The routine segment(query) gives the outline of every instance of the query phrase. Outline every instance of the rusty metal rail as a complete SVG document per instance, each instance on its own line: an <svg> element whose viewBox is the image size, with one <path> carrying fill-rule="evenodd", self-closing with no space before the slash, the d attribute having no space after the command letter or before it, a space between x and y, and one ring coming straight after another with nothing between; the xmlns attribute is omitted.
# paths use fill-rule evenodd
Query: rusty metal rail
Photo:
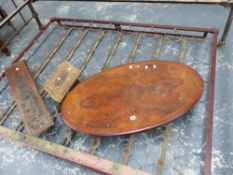
<svg viewBox="0 0 233 175"><path fill-rule="evenodd" d="M63 30L63 34L57 40L45 58L41 61L40 65L34 73L34 79L38 79L46 68L50 66L51 60L55 59L55 55L61 50L70 36L74 33L79 32L77 37L72 38L73 43L63 52L67 52L60 62L65 61L63 60L76 62L75 55L87 39L89 33L93 33L96 35L92 39L93 41L89 48L85 48L86 52L84 55L79 68L83 74L87 68L101 44L108 34L114 35L112 43L108 49L101 65L100 71L104 70L111 66L112 61L118 53L118 50L124 38L129 35L133 38L131 46L128 52L123 56L127 58L127 62L131 62L136 61L138 51L142 45L143 41L146 37L157 38L156 46L153 50L151 59L160 59L163 49L166 40L175 39L181 40L179 55L176 61L184 62L185 55L185 51L190 40L200 42L204 42L207 36L209 36L213 38L210 73L209 87L208 112L206 136L205 167L205 175L211 175L211 156L212 140L213 118L214 85L215 77L216 54L218 30L214 29L171 26L163 25L156 25L131 23L108 21L101 21L74 19L53 18L45 25L44 32L54 23L56 22L57 27ZM25 135L0 127L0 135L17 141L61 158L70 160L77 163L101 172L98 166L90 166L90 162L97 158L93 157L89 157L91 155L83 155L89 158L88 163L84 165L81 159L73 160L72 156L67 158L66 151L74 153L69 147L77 132L69 129L62 143L65 147L61 147L46 141L41 141L40 139ZM166 154L168 150L168 146L171 129L171 125L167 125L166 129L163 135L164 139L161 149L159 161L153 163L159 173L162 174L166 161ZM121 162L127 166L130 161L132 156L137 150L133 148L136 140L136 135L134 134L129 136L124 148L120 151L122 154L122 158ZM92 155L96 155L100 146L102 143L102 137L93 137L89 152ZM14 101L12 102L0 118L0 124L4 126L6 120L10 117L12 112L16 106ZM40 31L28 45L19 55L15 61L23 58L26 52L32 49L33 43L44 33ZM22 132L24 131L24 126L22 122L19 122L15 130ZM34 52L36 52L41 49L41 45L45 45L50 36L40 43ZM180 31L195 32L192 36L180 33L176 31ZM48 97L46 93L41 88L40 93L43 98ZM53 151L58 147L64 151L57 153ZM164 33L155 31L155 29L166 29ZM35 59L33 54L28 58L23 59L30 60ZM4 73L1 77L0 81L6 81ZM49 150L45 150L45 145L50 145ZM91 26L93 23L100 26L96 27ZM5 93L5 89L3 88L0 93ZM114 172L109 172L108 170L107 174L114 174ZM55 114L57 112L54 110L51 115ZM42 137L46 140L46 134ZM41 144L37 144L33 141L37 141ZM167 30L172 31L167 34ZM126 27L131 26L130 30ZM52 119L57 120L55 116ZM51 31L51 35L54 31L54 30ZM175 30L176 33L171 33ZM124 170L125 166L122 167Z"/></svg>
<svg viewBox="0 0 233 175"><path fill-rule="evenodd" d="M10 0L12 1L8 1L8 4L12 3L15 8L14 11L7 12L3 9L5 14L3 19L0 23L0 30L4 29L2 28L8 25L14 30L9 38L9 35L7 38L3 35L2 34L0 40L4 43L0 45L0 51L3 51L4 53L4 50L9 44L33 19L35 19L35 20L38 25L39 29L43 30L43 26L41 23L37 13L36 12L33 7L30 0L23 1L22 3L18 4L17 4L15 0ZM14 24L13 25L12 19L16 17L17 16L19 16L23 23L19 27ZM27 8L31 11L32 16L28 17L25 16L22 12L22 11Z"/></svg>
<svg viewBox="0 0 233 175"><path fill-rule="evenodd" d="M91 2L95 1L100 2L126 2L143 3L192 3L209 4L214 4L233 3L233 1L231 0L78 0L81 1L87 1ZM47 0L34 0L37 1L49 1Z"/></svg>
<svg viewBox="0 0 233 175"><path fill-rule="evenodd" d="M233 0L79 0L77 1L94 2L109 2L130 3L163 3L182 4L204 4L202 5L208 4L212 4L223 5L224 7L228 7L230 8L229 13L224 29L223 33L219 42L219 46L223 46L226 44L226 40L232 23L233 17ZM49 1L47 0L33 0L36 1Z"/></svg>

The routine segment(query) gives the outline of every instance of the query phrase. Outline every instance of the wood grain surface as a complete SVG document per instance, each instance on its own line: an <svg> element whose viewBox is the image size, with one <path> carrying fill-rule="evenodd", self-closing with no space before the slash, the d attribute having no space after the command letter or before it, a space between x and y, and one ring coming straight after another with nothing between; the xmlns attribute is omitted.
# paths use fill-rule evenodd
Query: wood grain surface
<svg viewBox="0 0 233 175"><path fill-rule="evenodd" d="M76 86L67 96L64 100L61 110L65 122L72 128L76 130L95 135L107 136L128 134L147 130L165 124L181 116L192 108L199 100L203 92L204 86L203 80L195 70L183 64L166 61L147 61L123 65L112 68L97 74L85 80Z"/></svg>
<svg viewBox="0 0 233 175"><path fill-rule="evenodd" d="M5 70L6 75L13 95L18 108L21 114L21 117L28 133L34 136L38 136L43 132L53 125L53 121L50 116L48 112L44 102L41 97L39 92L38 91L25 61L19 61L11 66Z"/></svg>
<svg viewBox="0 0 233 175"><path fill-rule="evenodd" d="M80 73L80 70L79 70L70 64L69 62L65 61L58 67L48 79L45 84L44 86L44 90L48 93L53 100L60 103L63 99L73 84L76 80Z"/></svg>

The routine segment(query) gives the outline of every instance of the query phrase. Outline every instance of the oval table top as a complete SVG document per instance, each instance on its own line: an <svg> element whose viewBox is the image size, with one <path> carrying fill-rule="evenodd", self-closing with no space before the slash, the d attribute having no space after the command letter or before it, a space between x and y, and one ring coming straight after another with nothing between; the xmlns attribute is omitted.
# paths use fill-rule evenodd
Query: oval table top
<svg viewBox="0 0 233 175"><path fill-rule="evenodd" d="M66 97L62 104L61 111L65 123L73 129L79 131L94 135L105 136L120 135L134 133L157 127L169 122L181 116L192 108L199 100L203 92L204 86L203 80L195 70L183 64L169 61L146 61L122 65L100 72L78 84Z"/></svg>

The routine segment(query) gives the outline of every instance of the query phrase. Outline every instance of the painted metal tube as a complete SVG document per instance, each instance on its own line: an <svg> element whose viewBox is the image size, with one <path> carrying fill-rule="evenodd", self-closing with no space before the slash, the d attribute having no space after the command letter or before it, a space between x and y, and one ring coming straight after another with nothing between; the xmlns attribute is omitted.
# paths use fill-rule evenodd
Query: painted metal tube
<svg viewBox="0 0 233 175"><path fill-rule="evenodd" d="M224 30L221 40L219 44L219 46L222 46L226 44L226 40L229 32L230 30L231 25L233 20L233 5L230 10L226 24Z"/></svg>
<svg viewBox="0 0 233 175"><path fill-rule="evenodd" d="M209 32L213 33L216 29L203 28L189 27L176 26L168 25L151 24L137 23L132 23L117 21L108 21L98 20L86 19L68 18L58 18L54 17L56 18L51 18L51 20L52 22L57 21L64 22L62 21L73 22L88 23L105 24L110 25L108 24L115 25L127 26L138 27L152 28L167 29L175 30L186 31L203 32Z"/></svg>
<svg viewBox="0 0 233 175"><path fill-rule="evenodd" d="M25 2L20 6L18 8L17 7L15 11L8 16L3 20L2 20L0 24L0 28L4 26L6 23L10 21L10 19L11 19L22 9L31 1L29 0L25 0L27 1L23 1Z"/></svg>
<svg viewBox="0 0 233 175"><path fill-rule="evenodd" d="M216 63L217 41L218 37L218 31L216 31L213 35L213 42L212 55L210 73L209 88L208 107L208 117L207 122L206 137L205 142L206 140L205 151L205 158L204 171L204 175L211 175L212 154L212 144L213 130L213 126L214 108L214 100L215 82Z"/></svg>

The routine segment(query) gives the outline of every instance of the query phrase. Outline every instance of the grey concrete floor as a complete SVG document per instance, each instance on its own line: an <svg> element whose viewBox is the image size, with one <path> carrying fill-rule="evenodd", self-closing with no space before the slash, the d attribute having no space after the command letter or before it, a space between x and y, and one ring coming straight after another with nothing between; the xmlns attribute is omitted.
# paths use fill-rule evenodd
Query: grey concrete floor
<svg viewBox="0 0 233 175"><path fill-rule="evenodd" d="M220 29L220 35L221 35L229 10L217 5L197 5L165 4L131 4L127 3L61 2L36 2L34 5L43 23L47 22L50 17L60 17L83 18L122 21L177 25L186 26L216 28ZM229 34L227 46L218 49L217 56L217 64L215 101L214 124L212 175L229 175L233 174L233 124L232 120L233 106L232 80L233 65L232 61L233 53L233 26ZM193 109L192 114L188 114L183 118L174 121L166 161L164 174L167 175L197 175L202 174L203 162L204 133L206 117L206 98L205 94L200 103ZM47 155L23 146L16 144L5 139L0 139L0 175L7 175L19 174L20 175L31 174L35 175L40 174L46 175L59 174L67 174L71 175L78 174L95 174L78 166ZM138 134L135 146L135 152L131 158L129 165L153 173L157 172L155 164L150 162L156 162L162 141L162 128ZM210 48L211 39L209 37L205 43L192 43L186 54L186 63L199 71L205 81L208 81L208 75ZM1 55L0 61L1 65L1 72L7 67L25 45L37 31L35 24L30 24L14 41L9 47L13 52L10 58ZM117 162L120 162L118 153L127 142L125 137L110 138L104 138L97 154ZM81 133L75 136L77 138L75 142L71 143L71 147L86 151L92 137ZM161 57L167 58L177 54L177 46L178 40L172 40L165 43L165 49ZM98 62L93 62L90 67L80 79L84 79L98 70ZM79 61L85 52L85 48L81 48L75 57L79 59L71 61L74 65L79 66ZM39 59L39 63L33 60L30 63L32 70L39 64L40 58L45 57L46 53L38 53L34 57ZM14 128L14 122L17 123L17 111L15 111L12 118L6 124L9 128ZM57 122L58 127L54 132L65 132L66 128L60 118ZM59 143L62 135L52 133L46 138ZM51 35L49 46L53 44L55 40L63 31L58 28L52 37ZM50 69L38 80L38 86L41 86ZM53 58L59 60L64 54L65 48ZM5 101L11 101L9 95L0 97ZM123 41L126 43L133 39L131 35ZM144 55L139 52L137 57L138 61ZM98 52L95 57L101 57L104 53ZM7 105L0 101L0 107ZM91 41L86 40L86 45L90 45ZM119 63L113 61L111 67ZM90 39L96 34L90 34ZM49 98L47 102L53 104ZM68 39L67 44L73 41ZM74 33L71 38L78 35ZM121 64L127 60L122 59ZM43 51L47 51L45 47ZM30 51L26 57L31 53Z"/></svg>

